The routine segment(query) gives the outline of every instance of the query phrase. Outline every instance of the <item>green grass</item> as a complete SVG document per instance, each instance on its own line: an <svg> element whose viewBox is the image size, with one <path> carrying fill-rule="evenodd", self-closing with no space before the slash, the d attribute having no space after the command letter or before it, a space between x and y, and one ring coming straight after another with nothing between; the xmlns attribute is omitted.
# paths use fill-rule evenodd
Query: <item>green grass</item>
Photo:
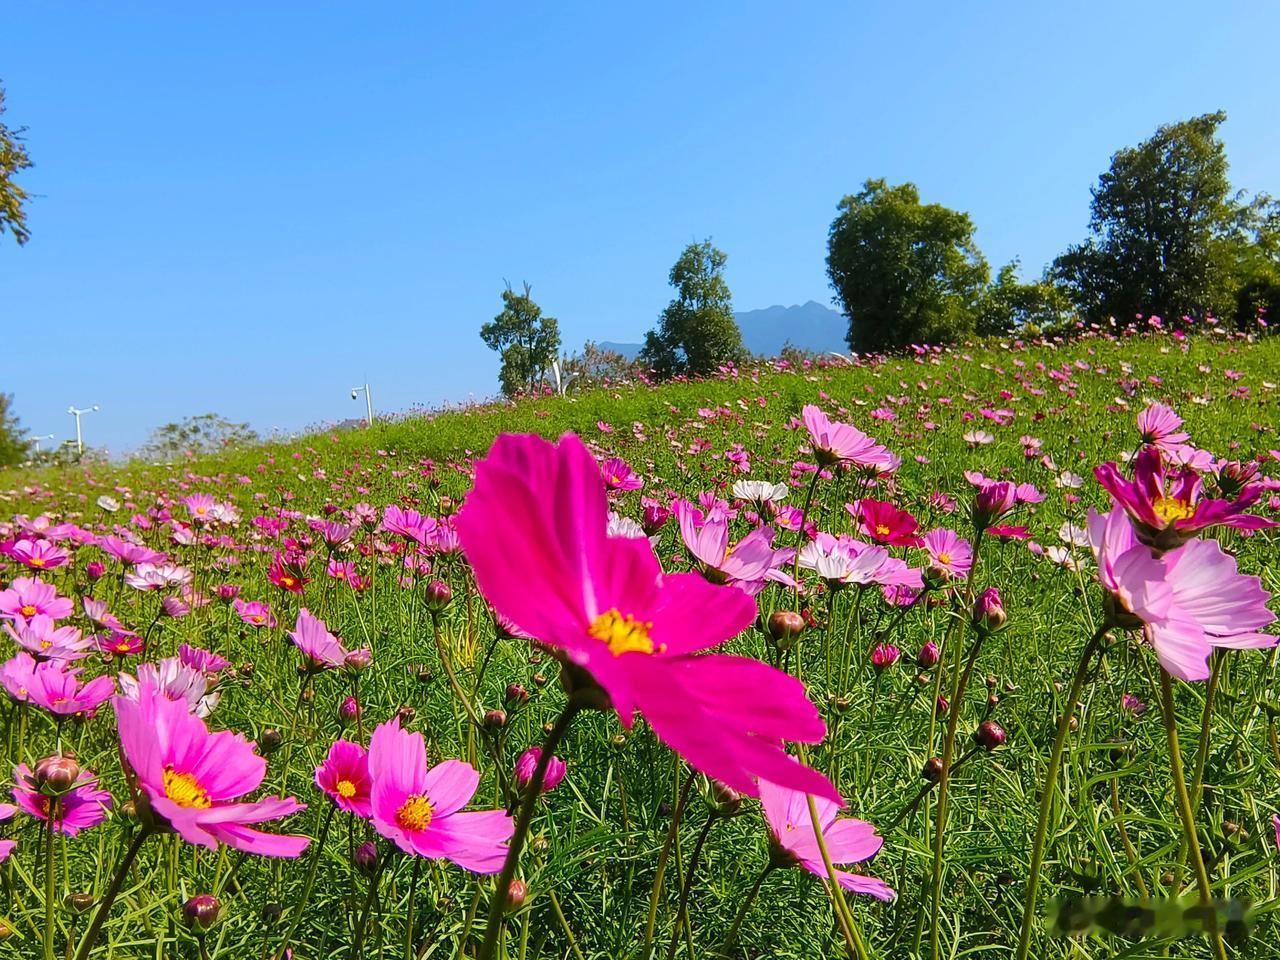
<svg viewBox="0 0 1280 960"><path fill-rule="evenodd" d="M94 503L104 493L145 509L200 489L236 501L244 514L232 547L171 547L154 529L148 537L194 569L201 590L224 580L243 584L246 599L271 599L282 627L251 632L217 602L182 619L156 618L158 597L119 589L111 574L94 588L127 623L151 630L153 649L167 656L183 641L221 651L239 666L209 724L257 736L267 728L289 732L299 689L295 652L284 636L296 613L264 579L270 541L256 538L249 519L275 506L316 516L328 505L402 503L436 515L466 494L470 465L500 432L580 433L603 453L620 455L646 477L646 496L726 491L736 474L723 454L736 443L750 454L752 478L786 481L807 437L790 424L805 403L818 403L886 443L905 463L883 494L930 526L948 525L967 537L965 469L1033 482L1050 496L1022 519L1038 544L1057 545L1059 527L1105 499L1090 468L1136 448L1135 414L1152 398L1174 405L1198 446L1242 460L1278 447L1280 342L1156 337L1009 348L1002 344L857 367L753 370L702 382L633 386L408 419L170 466L99 466L3 476L7 513L48 513L89 527L127 521L132 506L110 516ZM959 768L952 782L941 916L943 956L1011 957L1017 937L1040 786L1065 686L1101 609L1089 562L1073 573L1031 554L1025 543L987 540L975 586L1000 588L1011 623L984 646L958 725L962 752L993 688L1008 744ZM582 955L595 958L639 957L656 864L684 772L640 723L627 733L611 713L579 719L561 752L571 769L533 825L538 842L521 869L531 897L510 922L509 955L544 958L572 955L550 899L554 892ZM1170 871L1187 885L1150 651L1119 635L1082 697L1078 731L1070 740L1040 900L1090 893L1137 895L1136 873L1158 898L1174 893L1160 881ZM941 640L958 612L943 604L895 621L878 596L836 595L830 631L809 631L794 661L831 726L827 743L809 751L809 762L836 779L853 816L888 825L919 790L921 764L940 750L941 723L931 722L936 668L922 687L911 661L926 639ZM1263 904L1248 956L1269 956L1277 878L1272 812L1280 808L1280 755L1269 747L1271 655L1247 650L1230 657L1212 720L1199 831L1220 894ZM150 842L114 911L101 957L198 956L177 915L185 896L219 889L226 911L205 942L212 957L266 957L280 943L308 861L284 863L196 851L170 837ZM325 579L318 563L305 602L350 643L371 645L376 662L361 682L365 730L407 705L435 760L462 756L483 771L477 806L499 800L494 764L451 693L436 655L421 592L397 587L399 568L352 555L376 586L359 597ZM500 750L506 768L563 706L555 661L521 641L493 641L493 629L460 561L443 561L434 572L456 588L445 618L446 638L467 687L494 645L476 700L482 710L501 706L506 684L520 681L534 695L502 731ZM895 905L850 901L871 957L929 957L932 795L887 835L884 849L868 867L900 891ZM714 824L690 893L693 955L711 958L769 852L758 808L748 801L740 815ZM738 957L840 956L845 948L820 883L801 871L775 871L739 935ZM338 817L322 854L315 891L293 943L296 958L344 956L368 883L349 866L350 845L372 834ZM415 951L429 957L474 956L492 883L436 862L419 879ZM286 826L314 837L327 805L310 773L340 729L335 709L350 683L325 673L297 715L297 740L271 756L265 789L286 788L313 806ZM37 829L18 819L3 902L13 934L0 954L40 957L43 863ZM122 850L128 824L119 816L65 844L70 868L60 887L100 893ZM1032 957L1209 957L1203 940L1052 939L1038 934ZM106 708L98 718L64 728L62 738L123 802L113 720ZM388 877L366 956L402 957L411 865L401 862ZM695 788L658 911L658 956L666 956L682 869L707 815ZM1275 534L1221 539L1270 590L1280 589ZM848 531L853 477L820 483L814 510L822 530ZM1194 765L1205 685L1178 684L1179 718L1188 768ZM1022 435L1043 440L1042 454L1086 479L1078 492L1054 487L1055 473L1024 453ZM876 680L866 654L881 635L904 649L903 661ZM33 712L25 740L28 759L54 750L54 726ZM668 570L689 568L675 525L666 526L656 551ZM66 595L82 593L89 550L55 580ZM769 660L765 633L752 629L728 648ZM1112 783L1139 863L1129 864L1112 807ZM775 585L759 597L762 612L791 603L790 593ZM9 707L5 760L16 763L16 712ZM1124 692L1152 705L1137 718L1119 709ZM990 431L996 442L976 447L962 438L971 428ZM1013 411L1007 426L983 420L982 408ZM930 499L941 491L962 506L947 516ZM618 511L638 517L640 493L621 498ZM479 897L469 940L460 936ZM60 911L60 945L72 919ZM838 665L828 680L827 643Z"/></svg>

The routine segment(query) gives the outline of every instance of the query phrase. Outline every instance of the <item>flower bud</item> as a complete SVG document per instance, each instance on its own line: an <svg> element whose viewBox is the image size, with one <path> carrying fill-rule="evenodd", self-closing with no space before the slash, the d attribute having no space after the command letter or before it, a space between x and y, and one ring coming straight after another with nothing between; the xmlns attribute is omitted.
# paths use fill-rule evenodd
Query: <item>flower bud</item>
<svg viewBox="0 0 1280 960"><path fill-rule="evenodd" d="M36 765L34 773L34 786L42 793L49 795L60 795L72 789L80 776L80 768L74 757L54 755L40 760Z"/></svg>
<svg viewBox="0 0 1280 960"><path fill-rule="evenodd" d="M899 648L889 643L879 643L872 652L871 659L873 667L877 672L881 672L895 664L901 656Z"/></svg>
<svg viewBox="0 0 1280 960"><path fill-rule="evenodd" d="M506 901L503 905L504 912L513 912L519 910L525 902L527 897L527 888L525 883L521 880L513 878L508 889Z"/></svg>
<svg viewBox="0 0 1280 960"><path fill-rule="evenodd" d="M279 749L283 742L283 736L281 732L274 728L267 728L262 731L258 738L257 742L260 754L267 756Z"/></svg>
<svg viewBox="0 0 1280 960"><path fill-rule="evenodd" d="M416 709L409 705L402 705L397 708L395 715L402 725L408 726L416 717Z"/></svg>
<svg viewBox="0 0 1280 960"><path fill-rule="evenodd" d="M14 934L14 929L7 921L0 919L0 943L10 938Z"/></svg>
<svg viewBox="0 0 1280 960"><path fill-rule="evenodd" d="M86 575L90 581L97 581L105 574L106 570L105 566L102 562L94 560L88 563L85 568Z"/></svg>
<svg viewBox="0 0 1280 960"><path fill-rule="evenodd" d="M490 729L499 729L505 726L507 722L507 716L506 712L500 709L492 709L485 712L483 716L483 722L485 726Z"/></svg>
<svg viewBox="0 0 1280 960"><path fill-rule="evenodd" d="M805 629L805 622L802 616L794 611L783 610L772 613L768 621L768 628L770 635L780 650L788 650Z"/></svg>
<svg viewBox="0 0 1280 960"><path fill-rule="evenodd" d="M940 656L940 652L937 644L933 641L927 641L921 648L916 659L917 665L922 669L928 669L934 666L939 662Z"/></svg>
<svg viewBox="0 0 1280 960"><path fill-rule="evenodd" d="M652 536L659 532L669 520L672 514L668 508L656 503L646 504L643 511L641 524L647 537Z"/></svg>
<svg viewBox="0 0 1280 960"><path fill-rule="evenodd" d="M372 653L367 647L351 651L344 657L344 667L349 671L355 673L361 672L369 667L372 661Z"/></svg>
<svg viewBox="0 0 1280 960"><path fill-rule="evenodd" d="M440 580L433 580L426 586L426 604L428 609L435 612L443 611L452 600L452 590L448 583Z"/></svg>
<svg viewBox="0 0 1280 960"><path fill-rule="evenodd" d="M988 719L983 721L978 727L974 734L974 742L987 751L991 751L1005 743L1007 736L1005 731L997 722Z"/></svg>
<svg viewBox="0 0 1280 960"><path fill-rule="evenodd" d="M937 757L931 757L923 766L921 773L922 778L928 782L933 783L938 782L941 778L943 770L943 762L941 758Z"/></svg>
<svg viewBox="0 0 1280 960"><path fill-rule="evenodd" d="M96 899L92 893L86 892L70 892L63 899L63 906L67 911L77 915L84 914L94 906Z"/></svg>
<svg viewBox="0 0 1280 960"><path fill-rule="evenodd" d="M349 695L340 703L338 710L338 716L341 723L345 724L354 723L360 719L362 711L359 703L355 696Z"/></svg>
<svg viewBox="0 0 1280 960"><path fill-rule="evenodd" d="M517 760L514 769L514 778L518 787L522 792L530 786L542 755L542 747L534 746L524 751ZM561 759L553 755L548 762L541 788L541 793L546 793L554 789L563 779L567 770L567 764Z"/></svg>
<svg viewBox="0 0 1280 960"><path fill-rule="evenodd" d="M234 601L239 596L241 589L239 585L228 583L224 583L215 586L215 592L219 599L227 603Z"/></svg>
<svg viewBox="0 0 1280 960"><path fill-rule="evenodd" d="M210 929L217 920L221 909L221 904L217 897L210 894L198 894L188 899L182 906L182 916L185 923L188 927L199 933Z"/></svg>
<svg viewBox="0 0 1280 960"><path fill-rule="evenodd" d="M989 482L976 493L971 510L971 518L976 530L984 530L1009 513L1017 504L1017 485L1007 481Z"/></svg>
<svg viewBox="0 0 1280 960"><path fill-rule="evenodd" d="M740 793L718 780L712 780L708 783L704 798L712 814L716 816L730 817L736 815L741 809L743 797Z"/></svg>
<svg viewBox="0 0 1280 960"><path fill-rule="evenodd" d="M506 687L504 699L507 706L512 708L526 704L530 698L527 690L522 684L512 682Z"/></svg>
<svg viewBox="0 0 1280 960"><path fill-rule="evenodd" d="M944 696L938 695L936 702L936 713L944 715L950 710L950 704L948 699Z"/></svg>
<svg viewBox="0 0 1280 960"><path fill-rule="evenodd" d="M353 855L353 865L357 871L368 877L373 876L377 870L378 862L378 847L373 841L367 841L358 846Z"/></svg>
<svg viewBox="0 0 1280 960"><path fill-rule="evenodd" d="M988 634L997 632L1005 626L1008 619L997 588L992 587L983 591L975 602L972 614L973 624L980 631Z"/></svg>

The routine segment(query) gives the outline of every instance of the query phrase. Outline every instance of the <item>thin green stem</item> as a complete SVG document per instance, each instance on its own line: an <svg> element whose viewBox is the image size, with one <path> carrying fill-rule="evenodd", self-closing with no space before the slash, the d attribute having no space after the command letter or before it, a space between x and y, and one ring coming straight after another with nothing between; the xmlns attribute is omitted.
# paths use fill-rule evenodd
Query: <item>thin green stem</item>
<svg viewBox="0 0 1280 960"><path fill-rule="evenodd" d="M679 896L675 927L666 956L667 960L673 960L678 945L680 932L687 923L687 907L689 895L702 850L712 828L718 818L713 815L707 818L700 832L689 860Z"/></svg>
<svg viewBox="0 0 1280 960"><path fill-rule="evenodd" d="M1171 676L1161 666L1160 675L1162 706L1170 756L1170 765L1175 794L1188 848L1195 873L1201 903L1204 907L1212 909L1212 889L1201 851L1195 823L1195 816L1185 780L1177 731L1173 685ZM1210 935L1216 960L1227 960L1226 948L1216 920L1216 914L1211 913L1205 921L1211 926Z"/></svg>
<svg viewBox="0 0 1280 960"><path fill-rule="evenodd" d="M814 797L810 794L807 799L814 834L828 877L834 912L845 937L850 956L863 960L869 960L865 947L856 931L856 927L842 891L834 865L829 854Z"/></svg>
<svg viewBox="0 0 1280 960"><path fill-rule="evenodd" d="M652 944L656 926L658 907L666 867L682 818L695 774L691 770L686 777L674 810L672 814L672 819L655 871L655 878L651 892L649 913L646 926L644 945L647 947Z"/></svg>
<svg viewBox="0 0 1280 960"><path fill-rule="evenodd" d="M1200 734L1192 780L1191 797L1193 813L1198 813L1202 796L1204 776L1211 739L1211 726L1217 690L1226 658L1226 650L1216 648L1211 655L1209 680L1206 687Z"/></svg>
<svg viewBox="0 0 1280 960"><path fill-rule="evenodd" d="M149 832L146 828L138 831L117 868L87 930L81 940L74 960L86 960L90 954L99 937L102 928L113 904L118 895L130 868Z"/></svg>
<svg viewBox="0 0 1280 960"><path fill-rule="evenodd" d="M48 801L49 816L45 824L45 923L43 941L45 960L55 960L54 943L55 919L55 864L54 821L56 813L56 805L60 803L60 798L50 797Z"/></svg>
<svg viewBox="0 0 1280 960"><path fill-rule="evenodd" d="M1081 653L1064 708L1059 720L1042 789L1037 825L1032 847L1030 870L1022 920L1017 960L1026 960L1029 949L1048 826L1065 746L1071 723L1095 651L1109 628L1104 625L1095 632Z"/></svg>
<svg viewBox="0 0 1280 960"><path fill-rule="evenodd" d="M508 900L509 892L527 836L549 763L573 719L582 707L571 698L556 721L541 749L540 758L521 804L513 836L491 901L484 939L478 956L480 960L493 960L500 935L505 906Z"/></svg>
<svg viewBox="0 0 1280 960"><path fill-rule="evenodd" d="M749 891L718 952L718 957L728 959L735 946L739 931L758 895L764 881L775 868L774 864L770 862L760 874Z"/></svg>
<svg viewBox="0 0 1280 960"><path fill-rule="evenodd" d="M314 847L301 895L296 904L290 924L281 942L274 955L275 960L282 960L289 943L296 932L313 890L319 861L337 806L330 803L321 830Z"/></svg>
<svg viewBox="0 0 1280 960"><path fill-rule="evenodd" d="M564 932L570 948L576 960L586 960L576 941L554 890L549 890L548 895L554 912Z"/></svg>

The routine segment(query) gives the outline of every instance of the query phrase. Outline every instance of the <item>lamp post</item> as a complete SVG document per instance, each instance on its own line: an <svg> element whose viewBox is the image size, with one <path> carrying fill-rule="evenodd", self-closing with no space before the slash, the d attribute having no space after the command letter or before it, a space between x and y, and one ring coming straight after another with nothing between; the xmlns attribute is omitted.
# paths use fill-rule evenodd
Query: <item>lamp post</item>
<svg viewBox="0 0 1280 960"><path fill-rule="evenodd" d="M75 418L76 430L76 441L78 456L82 456L83 452L83 446L81 424L81 416L93 412L97 412L100 408L98 404L94 404L89 408L81 409L73 406L69 406L67 413Z"/></svg>
<svg viewBox="0 0 1280 960"><path fill-rule="evenodd" d="M40 443L45 440L53 440L55 435L51 433L52 434L35 436L31 439L34 443L34 452L39 455L40 452Z"/></svg>
<svg viewBox="0 0 1280 960"><path fill-rule="evenodd" d="M366 398L367 412L367 425L372 428L374 417L373 409L369 384L367 382L362 386L351 389L351 398L353 401L357 399L359 394L363 392Z"/></svg>

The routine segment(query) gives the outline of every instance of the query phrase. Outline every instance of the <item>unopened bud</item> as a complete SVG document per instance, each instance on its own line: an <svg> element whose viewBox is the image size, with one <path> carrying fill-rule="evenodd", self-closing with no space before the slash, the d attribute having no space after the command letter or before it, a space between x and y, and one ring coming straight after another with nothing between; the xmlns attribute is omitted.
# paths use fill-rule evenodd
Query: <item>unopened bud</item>
<svg viewBox="0 0 1280 960"><path fill-rule="evenodd" d="M794 611L783 610L772 613L768 621L768 629L770 635L779 649L786 650L790 648L805 629L805 622L802 616Z"/></svg>
<svg viewBox="0 0 1280 960"><path fill-rule="evenodd" d="M1007 738L1005 730L996 722L992 720L984 720L978 727L974 734L974 741L985 750L991 751L1004 744Z"/></svg>
<svg viewBox="0 0 1280 960"><path fill-rule="evenodd" d="M64 908L71 913L79 915L85 913L94 906L96 899L92 893L86 892L73 892L67 894L63 899Z"/></svg>
<svg viewBox="0 0 1280 960"><path fill-rule="evenodd" d="M873 649L871 657L873 667L878 673L894 665L900 657L901 653L898 647L889 643L880 643Z"/></svg>
<svg viewBox="0 0 1280 960"><path fill-rule="evenodd" d="M217 920L221 909L221 904L216 896L209 894L198 894L188 899L182 906L182 914L185 924L190 928L198 932L202 932L211 928Z"/></svg>
<svg viewBox="0 0 1280 960"><path fill-rule="evenodd" d="M523 905L527 897L527 889L525 883L521 880L517 879L513 879L510 884L507 894L506 902L504 903L503 907L506 912L513 912L520 909Z"/></svg>
<svg viewBox="0 0 1280 960"><path fill-rule="evenodd" d="M429 610L439 612L446 608L452 600L452 590L448 583L440 580L433 580L426 586L426 603Z"/></svg>
<svg viewBox="0 0 1280 960"><path fill-rule="evenodd" d="M498 709L492 709L485 712L483 716L483 722L486 727L490 729L499 729L506 725L507 721L507 715L505 711Z"/></svg>
<svg viewBox="0 0 1280 960"><path fill-rule="evenodd" d="M354 723L360 719L361 715L361 707L355 696L349 695L340 703L338 710L339 720L344 724Z"/></svg>
<svg viewBox="0 0 1280 960"><path fill-rule="evenodd" d="M943 762L941 758L937 757L932 757L924 763L921 773L922 778L928 782L935 783L940 780L943 772Z"/></svg>
<svg viewBox="0 0 1280 960"><path fill-rule="evenodd" d="M257 741L260 754L267 756L279 749L283 743L283 736L281 732L274 728L267 728L261 732Z"/></svg>
<svg viewBox="0 0 1280 960"><path fill-rule="evenodd" d="M80 775L80 768L74 757L54 755L40 760L36 765L34 775L34 783L37 790L48 795L59 795L65 793L74 787Z"/></svg>
<svg viewBox="0 0 1280 960"><path fill-rule="evenodd" d="M973 625L981 631L989 634L997 632L1007 624L1007 616L997 588L992 587L985 590L975 601L972 615Z"/></svg>
<svg viewBox="0 0 1280 960"><path fill-rule="evenodd" d="M529 699L529 695L527 689L522 685L518 683L511 683L506 687L504 699L508 707L516 707L527 703Z"/></svg>
<svg viewBox="0 0 1280 960"><path fill-rule="evenodd" d="M373 841L367 841L356 848L353 857L353 864L357 871L366 876L371 877L376 872L378 864L378 847Z"/></svg>
<svg viewBox="0 0 1280 960"><path fill-rule="evenodd" d="M940 652L936 643L932 641L928 641L921 648L916 659L917 665L922 669L928 669L934 666L939 662L940 656Z"/></svg>

